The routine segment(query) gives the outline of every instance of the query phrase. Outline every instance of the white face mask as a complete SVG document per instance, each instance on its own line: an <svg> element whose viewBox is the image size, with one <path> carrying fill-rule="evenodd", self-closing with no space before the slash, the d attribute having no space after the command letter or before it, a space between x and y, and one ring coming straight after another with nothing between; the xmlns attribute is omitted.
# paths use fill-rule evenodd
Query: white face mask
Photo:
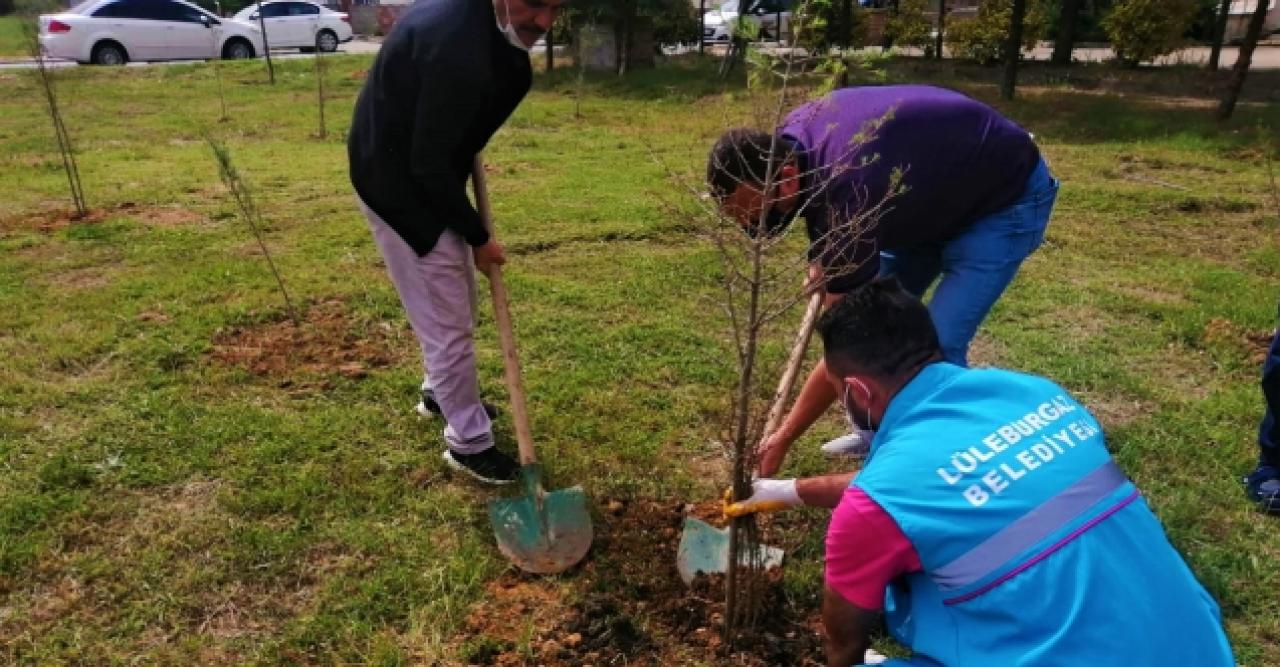
<svg viewBox="0 0 1280 667"><path fill-rule="evenodd" d="M524 51L528 52L531 47L524 44L517 30L510 19L509 0L503 0L504 9L506 9L507 17L505 24L497 16L496 6L495 9L495 22L497 27L511 45Z"/></svg>
<svg viewBox="0 0 1280 667"><path fill-rule="evenodd" d="M842 405L846 411L846 415L853 429L861 435L865 444L869 445L875 437L875 429L871 427L871 419L870 410L868 407L865 423L861 423L855 418L849 398L850 385L846 383L844 389L844 394L842 398Z"/></svg>

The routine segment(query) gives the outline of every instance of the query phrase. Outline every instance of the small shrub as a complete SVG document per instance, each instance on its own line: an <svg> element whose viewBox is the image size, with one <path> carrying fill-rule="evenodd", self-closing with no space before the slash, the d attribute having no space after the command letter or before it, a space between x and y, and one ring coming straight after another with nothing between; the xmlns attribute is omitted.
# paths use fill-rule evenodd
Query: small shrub
<svg viewBox="0 0 1280 667"><path fill-rule="evenodd" d="M928 7L928 0L901 0L897 12L888 19L885 26L885 33L896 45L921 48L927 50L932 49L934 42L932 32L934 27L932 22L925 13Z"/></svg>
<svg viewBox="0 0 1280 667"><path fill-rule="evenodd" d="M1198 0L1119 0L1102 22L1119 62L1128 67L1135 67L1140 63L1173 52L1184 44L1184 36L1197 16L1199 9Z"/></svg>
<svg viewBox="0 0 1280 667"><path fill-rule="evenodd" d="M841 26L841 3L846 0L804 0L796 5L793 13L792 24L796 44L809 49L824 49L841 44L843 37ZM850 18L852 25L849 34L850 46L857 48L865 44L867 33L867 23L865 11L857 0L850 0Z"/></svg>
<svg viewBox="0 0 1280 667"><path fill-rule="evenodd" d="M1012 17L1012 0L986 0L980 4L976 17L968 20L954 20L948 28L946 38L949 45L962 57L986 65L1002 62ZM1023 26L1023 49L1032 49L1043 36L1048 23L1048 13L1042 1L1029 0Z"/></svg>

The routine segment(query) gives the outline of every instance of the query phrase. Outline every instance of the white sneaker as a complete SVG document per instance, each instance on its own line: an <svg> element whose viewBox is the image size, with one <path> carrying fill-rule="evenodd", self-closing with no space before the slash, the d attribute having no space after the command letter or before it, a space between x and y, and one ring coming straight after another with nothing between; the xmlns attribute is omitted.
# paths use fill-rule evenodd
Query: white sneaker
<svg viewBox="0 0 1280 667"><path fill-rule="evenodd" d="M820 447L823 453L832 458L842 458L864 459L869 452L870 441L865 438L862 433L855 431L831 440Z"/></svg>

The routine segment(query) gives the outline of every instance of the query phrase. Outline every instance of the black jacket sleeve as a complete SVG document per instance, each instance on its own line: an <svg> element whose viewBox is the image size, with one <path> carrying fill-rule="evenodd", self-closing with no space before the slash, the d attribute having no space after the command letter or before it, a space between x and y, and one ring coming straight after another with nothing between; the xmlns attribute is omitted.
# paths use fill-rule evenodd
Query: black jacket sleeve
<svg viewBox="0 0 1280 667"><path fill-rule="evenodd" d="M420 75L411 142L410 162L412 175L432 210L432 215L461 236L473 247L484 245L491 238L478 213L467 197L465 176L460 179L452 162L463 140L462 126L479 112L484 92L476 89L473 68L450 58L440 58L437 50L432 57L417 56L417 69Z"/></svg>

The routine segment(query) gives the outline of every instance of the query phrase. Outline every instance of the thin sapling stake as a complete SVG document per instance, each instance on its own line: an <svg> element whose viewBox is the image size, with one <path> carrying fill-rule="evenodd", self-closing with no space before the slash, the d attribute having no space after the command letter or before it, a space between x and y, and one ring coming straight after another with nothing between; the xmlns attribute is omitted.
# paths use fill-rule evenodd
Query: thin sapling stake
<svg viewBox="0 0 1280 667"><path fill-rule="evenodd" d="M76 219L84 218L88 211L73 144L64 121L52 70L48 65L39 41L40 19L37 8L32 7L25 10L21 25L26 48L35 63L34 76L42 91L46 110L54 130L60 157L68 182L69 190L76 212Z"/></svg>
<svg viewBox="0 0 1280 667"><path fill-rule="evenodd" d="M206 140L213 153L219 169L220 178L233 197L241 217L250 229L274 277L290 318L296 327L301 327L301 320L291 300L281 275L274 261L266 243L261 215L254 201L251 188L235 167L230 151L224 144L206 135Z"/></svg>
<svg viewBox="0 0 1280 667"><path fill-rule="evenodd" d="M258 0L257 5L257 14L262 35L263 53L268 71L269 83L274 85L275 81L273 63L271 58L270 49L262 2Z"/></svg>
<svg viewBox="0 0 1280 667"><path fill-rule="evenodd" d="M217 85L221 114L218 121L220 123L225 123L230 120L228 115L221 66L221 60L218 48L217 35L215 31L209 30L211 45L211 63Z"/></svg>
<svg viewBox="0 0 1280 667"><path fill-rule="evenodd" d="M319 24L317 21L313 35L313 42L316 46L314 61L317 86L318 130L319 139L325 139L327 135L325 116L325 81L327 70L327 64L325 60L324 51L320 46L319 33Z"/></svg>

